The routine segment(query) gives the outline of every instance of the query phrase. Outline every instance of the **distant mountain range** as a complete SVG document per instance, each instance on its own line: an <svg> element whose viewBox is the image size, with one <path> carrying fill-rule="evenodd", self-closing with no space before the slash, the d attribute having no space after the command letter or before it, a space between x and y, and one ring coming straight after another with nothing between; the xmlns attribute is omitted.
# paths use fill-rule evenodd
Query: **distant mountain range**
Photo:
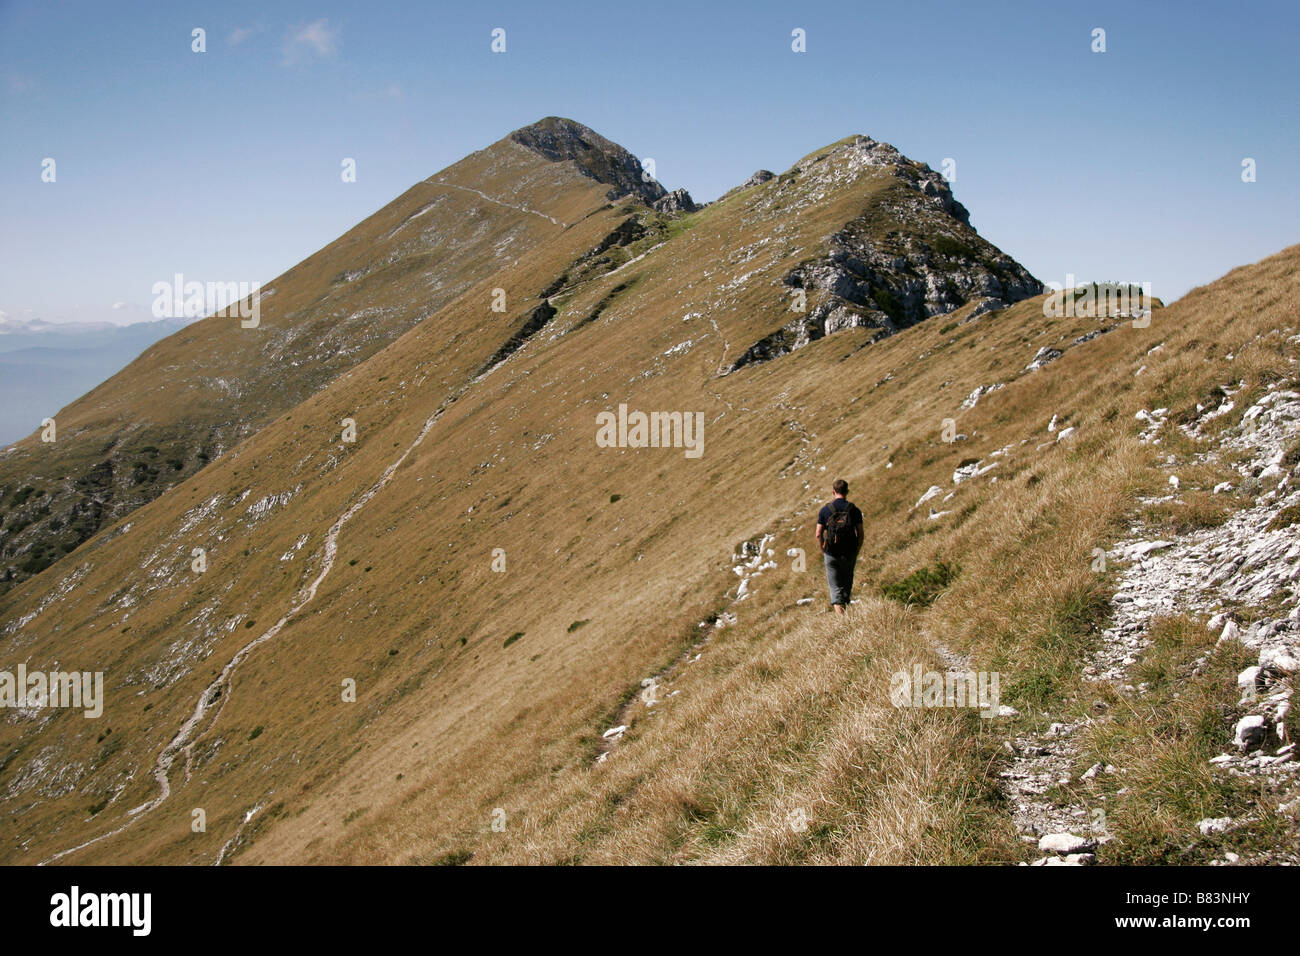
<svg viewBox="0 0 1300 956"><path fill-rule="evenodd" d="M123 326L105 322L54 323L41 320L23 320L0 314L0 446L6 446L39 428L40 422L125 367L146 348L186 326L187 320L172 319L135 323Z"/></svg>

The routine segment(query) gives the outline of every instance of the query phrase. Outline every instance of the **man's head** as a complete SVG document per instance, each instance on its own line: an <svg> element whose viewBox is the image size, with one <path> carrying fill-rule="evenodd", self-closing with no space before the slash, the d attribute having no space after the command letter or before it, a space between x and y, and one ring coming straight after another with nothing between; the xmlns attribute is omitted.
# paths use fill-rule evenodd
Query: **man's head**
<svg viewBox="0 0 1300 956"><path fill-rule="evenodd" d="M840 497L846 497L849 489L847 482L843 479L836 479L832 485L832 490L835 496Z"/></svg>

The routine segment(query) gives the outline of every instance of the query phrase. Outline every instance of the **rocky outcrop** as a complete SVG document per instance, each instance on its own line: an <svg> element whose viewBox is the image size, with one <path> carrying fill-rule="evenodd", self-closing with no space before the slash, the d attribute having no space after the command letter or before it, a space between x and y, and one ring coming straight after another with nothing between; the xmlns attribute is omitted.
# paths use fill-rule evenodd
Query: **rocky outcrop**
<svg viewBox="0 0 1300 956"><path fill-rule="evenodd" d="M653 208L660 213L669 214L677 214L693 212L699 208L685 189L677 189L667 194L652 204Z"/></svg>
<svg viewBox="0 0 1300 956"><path fill-rule="evenodd" d="M806 292L807 312L751 345L721 374L728 374L746 365L775 358L825 336L849 328L869 328L886 336L935 315L945 314L974 301L980 314L1042 293L1042 282L971 229L967 210L953 198L946 179L926 165L910 161L890 145L860 136L795 166L781 181L812 183L815 188L843 188L843 179L875 166L887 170L904 188L893 190L870 209L825 239L825 254L801 263L782 278L784 286ZM881 214L901 228L881 232Z"/></svg>
<svg viewBox="0 0 1300 956"><path fill-rule="evenodd" d="M890 168L895 176L908 182L934 205L965 226L969 226L969 211L953 197L947 180L943 175L924 164L910 160L890 144L878 141L866 136L857 136L846 148L854 151L855 157L862 165L886 167Z"/></svg>
<svg viewBox="0 0 1300 956"><path fill-rule="evenodd" d="M640 161L623 147L606 139L586 126L569 119L551 116L509 134L509 139L555 162L571 161L583 175L611 186L606 196L611 200L630 194L649 205L665 196L666 191L656 180L645 176Z"/></svg>

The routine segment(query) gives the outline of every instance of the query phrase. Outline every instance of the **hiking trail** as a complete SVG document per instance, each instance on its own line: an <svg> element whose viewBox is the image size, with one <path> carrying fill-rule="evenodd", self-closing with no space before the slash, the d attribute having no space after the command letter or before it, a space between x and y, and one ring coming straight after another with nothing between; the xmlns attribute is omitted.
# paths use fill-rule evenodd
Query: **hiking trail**
<svg viewBox="0 0 1300 956"><path fill-rule="evenodd" d="M170 771L178 755L184 752L188 766L194 744L199 740L199 729L209 708L219 699L221 703L208 726L216 722L229 695L222 692L237 668L255 649L274 639L289 622L314 599L320 586L333 569L338 550L338 538L344 526L372 500L390 481L398 468L423 441L445 412L465 392L463 388L443 403L426 421L415 439L364 493L341 513L330 527L325 537L321 569L314 580L299 592L297 600L284 615L269 628L238 651L200 695L190 716L184 721L171 741L160 753L155 763L154 776L160 791L155 798L128 811L128 820L122 825L75 846L52 855L38 865L45 865L121 833L159 807L171 794Z"/></svg>

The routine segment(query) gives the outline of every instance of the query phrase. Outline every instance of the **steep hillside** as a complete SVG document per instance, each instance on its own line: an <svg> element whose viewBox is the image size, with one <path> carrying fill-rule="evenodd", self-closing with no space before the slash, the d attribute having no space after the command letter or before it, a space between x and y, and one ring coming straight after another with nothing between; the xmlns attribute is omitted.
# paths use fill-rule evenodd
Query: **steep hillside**
<svg viewBox="0 0 1300 956"><path fill-rule="evenodd" d="M1014 742L1126 695L1122 681L1090 689L1081 671L1108 623L1118 568L1094 565L1139 519L1170 531L1253 505L1246 486L1211 495L1231 467L1202 460L1267 392L1294 385L1296 248L1198 291L1136 326L1125 317L1048 317L1035 279L973 233L942 181L871 140L856 136L690 214L607 200L610 186L576 172L568 206L528 202L568 227L490 268L445 305L199 471L2 598L5 657L31 669L104 670L107 702L97 721L66 710L7 711L0 732L3 862L992 862L1030 859L1002 771L1016 772ZM856 618L842 625L821 614L825 585L810 541L815 512L832 477L847 476L869 523ZM999 668L1008 716L890 706L890 675L917 662L941 670L965 654L977 669ZM1245 799L1207 774L1194 804L1141 844L1147 793L1104 791L1118 847L1183 845L1189 814ZM600 416L620 409L682 414L696 429L658 447L604 447ZM1213 696L1219 670L1201 668L1208 717L1162 698L1173 717L1203 727L1198 748L1228 742L1232 705ZM1151 418L1200 423L1226 381L1242 400L1202 436L1140 440ZM1078 747L1137 772L1153 743L1141 727ZM1196 461L1183 498L1165 499L1166 466ZM491 312L494 289L506 289L508 312ZM1225 607L1241 619L1277 608Z"/></svg>
<svg viewBox="0 0 1300 956"><path fill-rule="evenodd" d="M181 481L459 297L525 251L555 241L576 258L587 240L572 227L606 203L610 194L663 195L658 183L642 183L636 157L576 123L550 119L515 133L418 184L322 250L262 287L258 327L241 328L240 319L216 315L193 324L145 352L131 365L65 409L45 411L57 421L56 442L43 443L38 432L0 453L0 592L46 567L98 532ZM551 149L557 129L568 131L567 148ZM572 145L584 134L592 140L585 150Z"/></svg>

